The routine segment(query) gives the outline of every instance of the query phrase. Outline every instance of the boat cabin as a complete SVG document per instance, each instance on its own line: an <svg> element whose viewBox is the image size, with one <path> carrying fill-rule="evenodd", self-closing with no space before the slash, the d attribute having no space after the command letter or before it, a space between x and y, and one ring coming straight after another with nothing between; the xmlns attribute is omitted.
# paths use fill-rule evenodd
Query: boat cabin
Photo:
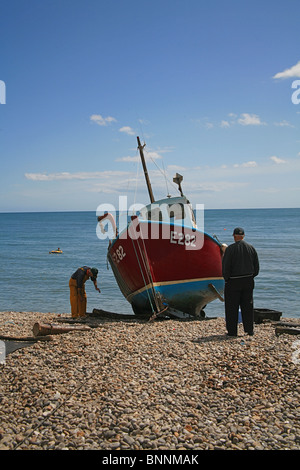
<svg viewBox="0 0 300 470"><path fill-rule="evenodd" d="M160 222L194 228L197 228L195 217L193 212L192 207L186 197L173 197L159 200L146 206L141 209L138 216L141 221L143 220L156 222Z"/></svg>

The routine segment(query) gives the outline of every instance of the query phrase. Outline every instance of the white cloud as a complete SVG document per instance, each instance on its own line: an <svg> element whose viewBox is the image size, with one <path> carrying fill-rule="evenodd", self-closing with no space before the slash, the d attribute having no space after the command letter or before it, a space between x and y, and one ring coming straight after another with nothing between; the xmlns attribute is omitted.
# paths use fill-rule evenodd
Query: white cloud
<svg viewBox="0 0 300 470"><path fill-rule="evenodd" d="M257 167L257 163L254 161L247 161L249 162L245 162L241 164L233 164L234 168L252 168Z"/></svg>
<svg viewBox="0 0 300 470"><path fill-rule="evenodd" d="M47 181L70 180L84 180L104 178L105 179L115 176L121 176L128 175L128 172L114 171L105 171L101 172L82 172L72 173L68 172L52 173L46 174L48 173L25 173L26 179L33 181Z"/></svg>
<svg viewBox="0 0 300 470"><path fill-rule="evenodd" d="M134 135L135 135L135 131L129 126L124 126L120 128L119 131L131 136Z"/></svg>
<svg viewBox="0 0 300 470"><path fill-rule="evenodd" d="M160 154L158 152L152 151L145 151L144 154L145 159L148 160L155 160L160 159L162 158ZM140 161L140 156L138 155L134 156L129 156L118 158L117 157L116 161L121 162L136 162Z"/></svg>
<svg viewBox="0 0 300 470"><path fill-rule="evenodd" d="M276 156L271 156L270 159L276 164L281 164L286 163L286 161Z"/></svg>
<svg viewBox="0 0 300 470"><path fill-rule="evenodd" d="M262 121L260 117L256 114L243 113L239 115L241 116L239 117L232 113L228 114L228 116L232 119L228 120L222 120L220 124L220 127L224 128L228 128L234 125L239 124L243 126L255 126L266 125L267 123ZM287 120L283 120L278 122L274 122L274 125L278 127L286 127L295 128L295 126L288 121Z"/></svg>
<svg viewBox="0 0 300 470"><path fill-rule="evenodd" d="M273 78L276 79L283 79L287 78L300 77L300 60L297 64L287 69L286 69L282 72L280 72L274 75Z"/></svg>
<svg viewBox="0 0 300 470"><path fill-rule="evenodd" d="M116 161L119 162L136 162L141 158L138 156L127 156L125 157L117 158Z"/></svg>
<svg viewBox="0 0 300 470"><path fill-rule="evenodd" d="M209 182L201 183L199 186L199 190L202 191L209 191L218 192L232 190L239 189L248 185L248 183L246 182L238 182L224 181L220 181L218 182Z"/></svg>
<svg viewBox="0 0 300 470"><path fill-rule="evenodd" d="M285 163L282 158L268 155L255 161L249 159L255 156L242 157L234 167L229 161L214 167L212 161L207 165L201 167L189 166L188 161L178 161L179 166L171 165L166 165L167 186L161 171L152 170L153 165L149 165L150 177L155 197L158 199L167 195L167 191L174 196L178 195L178 190L172 183L172 178L177 171L184 176L183 187L183 192L187 194L193 205L200 202L205 204L207 208L250 207L271 205L275 207L279 199L261 199L261 190L269 191L272 196L272 188L278 187L278 198L283 196L288 191L294 191L296 200L299 193L299 187L297 179L300 169L300 156L295 152L294 159L286 159ZM144 177L141 170L137 175L136 169L123 171L117 170L82 172L78 171L27 173L26 191L31 194L64 194L63 204L67 204L69 195L80 192L82 202L86 201L86 207L95 207L104 201L111 203L118 207L118 196L127 195L129 205L136 201L147 204L148 198ZM129 152L123 159L132 159ZM237 191L240 191L238 200L236 197ZM155 154L159 155L161 151L157 150ZM294 204L291 199L287 204Z"/></svg>
<svg viewBox="0 0 300 470"><path fill-rule="evenodd" d="M294 128L295 126L288 122L289 121L284 120L280 122L277 122L273 123L277 126L284 127L289 127Z"/></svg>
<svg viewBox="0 0 300 470"><path fill-rule="evenodd" d="M98 114L94 114L90 116L90 120L93 122L94 122L100 126L105 126L113 122L117 122L118 121L114 118L110 116L109 116L105 118Z"/></svg>
<svg viewBox="0 0 300 470"><path fill-rule="evenodd" d="M244 163L243 162L242 167L250 168L257 167L257 163L254 161L250 161L248 162Z"/></svg>
<svg viewBox="0 0 300 470"><path fill-rule="evenodd" d="M157 152L153 151L149 151L145 153L146 158L148 157L149 159L154 160L160 159L162 158L160 154Z"/></svg>
<svg viewBox="0 0 300 470"><path fill-rule="evenodd" d="M171 173L179 172L182 171L182 172L187 170L187 168L179 165L168 165L167 170Z"/></svg>
<svg viewBox="0 0 300 470"><path fill-rule="evenodd" d="M209 121L208 119L209 119L208 117L204 117L204 118L195 119L191 119L191 122L195 123L198 126L203 127L207 129L210 129L214 128L214 123Z"/></svg>
<svg viewBox="0 0 300 470"><path fill-rule="evenodd" d="M262 119L257 115L255 114L244 113L240 114L240 118L239 116L233 113L229 113L228 116L231 119L227 120L222 120L220 124L220 127L224 128L228 128L237 124L244 126L251 126L266 125L266 123L260 120Z"/></svg>
<svg viewBox="0 0 300 470"><path fill-rule="evenodd" d="M263 125L266 123L263 123L258 115L254 114L243 113L237 122L242 125L246 126L251 125Z"/></svg>

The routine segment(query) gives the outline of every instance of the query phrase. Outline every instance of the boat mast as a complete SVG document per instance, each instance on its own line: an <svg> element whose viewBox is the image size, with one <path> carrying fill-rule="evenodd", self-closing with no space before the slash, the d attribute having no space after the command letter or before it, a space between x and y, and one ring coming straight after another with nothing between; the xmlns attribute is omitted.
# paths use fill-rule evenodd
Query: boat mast
<svg viewBox="0 0 300 470"><path fill-rule="evenodd" d="M144 156L143 149L145 147L145 143L144 145L141 145L139 137L137 137L138 147L139 150L142 163L145 177L148 190L150 198L151 203L153 203L155 201L148 173L146 165Z"/></svg>

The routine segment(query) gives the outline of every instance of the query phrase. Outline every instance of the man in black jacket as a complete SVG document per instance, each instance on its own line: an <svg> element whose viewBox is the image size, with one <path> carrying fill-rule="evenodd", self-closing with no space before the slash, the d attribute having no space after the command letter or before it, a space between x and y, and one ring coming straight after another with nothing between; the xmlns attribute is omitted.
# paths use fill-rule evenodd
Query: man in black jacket
<svg viewBox="0 0 300 470"><path fill-rule="evenodd" d="M253 246L244 241L245 232L242 228L238 227L234 229L233 235L235 242L227 247L223 259L222 264L223 276L225 280L225 316L227 331L229 336L237 336L238 315L239 307L241 308L242 319L243 323L244 331L250 335L253 335L253 300L254 278L259 272L259 262L257 252Z"/></svg>

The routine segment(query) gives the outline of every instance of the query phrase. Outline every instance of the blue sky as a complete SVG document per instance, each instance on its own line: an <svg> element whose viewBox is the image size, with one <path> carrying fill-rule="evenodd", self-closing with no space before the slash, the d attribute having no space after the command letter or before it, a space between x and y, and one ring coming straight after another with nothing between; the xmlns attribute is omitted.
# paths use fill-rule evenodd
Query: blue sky
<svg viewBox="0 0 300 470"><path fill-rule="evenodd" d="M0 211L95 210L101 203L112 203L117 209L119 196L128 195L128 204L149 202L138 156L136 135L146 142L146 155L155 198L165 197L168 192L177 195L171 180L177 171L184 176L183 189L194 205L198 203L212 208L300 207L300 93L299 0L208 0L51 0L0 0Z"/></svg>

